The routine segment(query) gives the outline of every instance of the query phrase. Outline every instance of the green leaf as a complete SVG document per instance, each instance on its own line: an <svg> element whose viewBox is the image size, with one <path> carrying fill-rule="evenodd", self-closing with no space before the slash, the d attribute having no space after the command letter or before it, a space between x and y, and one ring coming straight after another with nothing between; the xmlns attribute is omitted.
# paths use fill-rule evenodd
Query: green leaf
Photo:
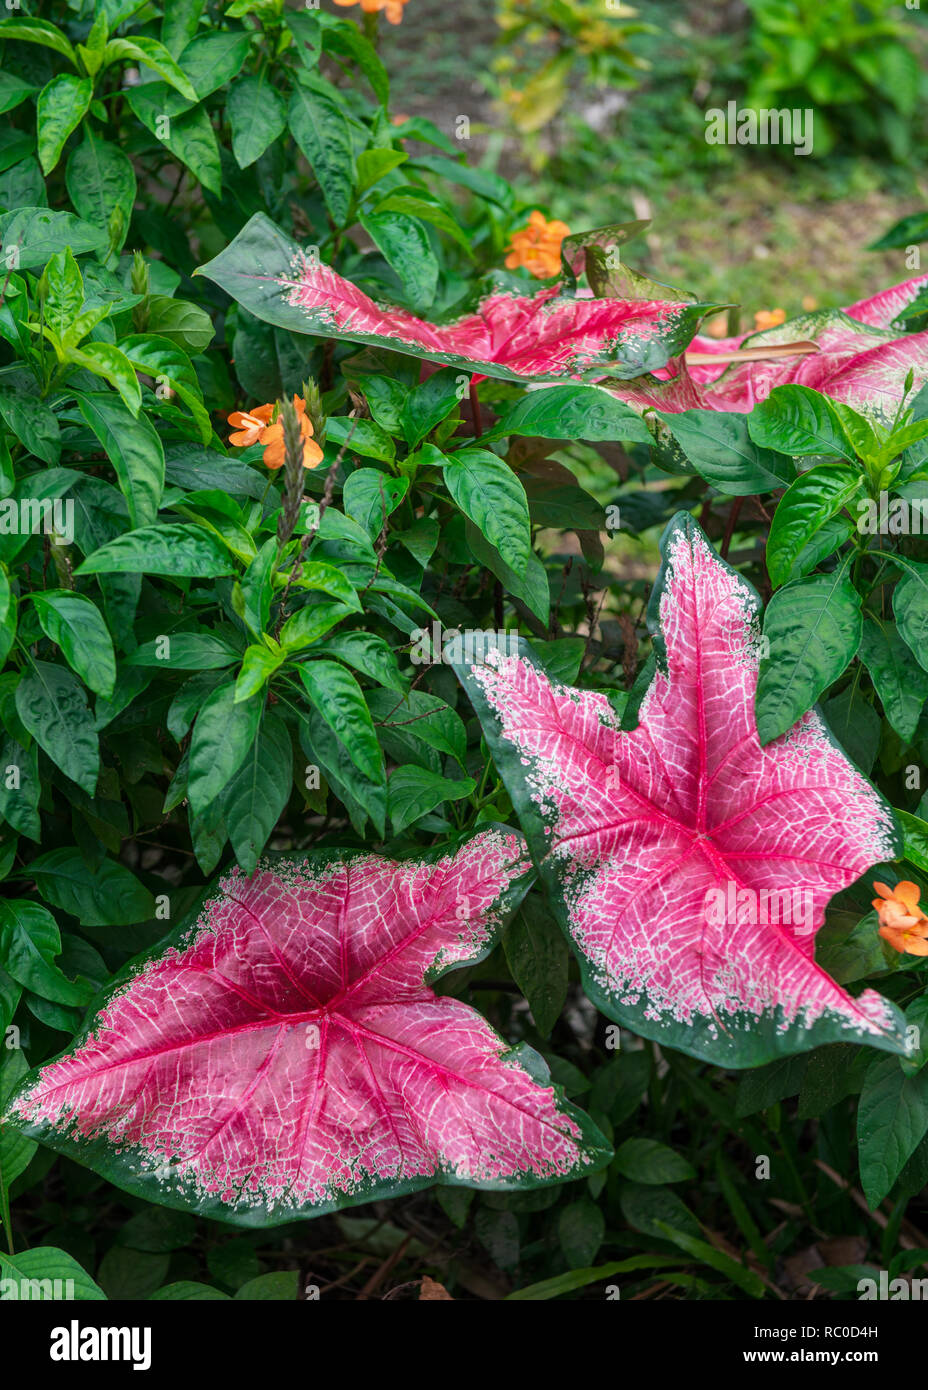
<svg viewBox="0 0 928 1390"><path fill-rule="evenodd" d="M520 909L504 932L503 942L506 959L514 980L525 997L541 1037L549 1036L565 1005L568 985L569 952L564 935L549 910L536 895L531 895L524 900Z"/></svg>
<svg viewBox="0 0 928 1390"><path fill-rule="evenodd" d="M282 663L286 660L287 653L283 650L275 651L264 645L254 644L249 646L243 654L241 668L235 682L235 699L236 703L249 698L262 690Z"/></svg>
<svg viewBox="0 0 928 1390"><path fill-rule="evenodd" d="M210 532L197 525L167 524L143 527L120 536L100 547L77 568L76 574L104 574L143 573L182 577L213 578L234 573L234 568L228 550L217 541Z"/></svg>
<svg viewBox="0 0 928 1390"><path fill-rule="evenodd" d="M344 444L354 453L381 461L392 462L395 456L395 443L388 433L374 422L366 420L352 420L340 417L328 417L326 433L327 440L335 444Z"/></svg>
<svg viewBox="0 0 928 1390"><path fill-rule="evenodd" d="M166 338L150 333L121 338L119 348L132 367L155 378L159 387L166 386L180 398L190 411L199 430L201 441L205 444L210 442L212 435L212 423L202 401L202 394L197 374L186 352Z"/></svg>
<svg viewBox="0 0 928 1390"><path fill-rule="evenodd" d="M895 1057L871 1061L864 1078L857 1115L858 1157L862 1187L871 1209L875 1209L892 1188L907 1161L928 1129L928 1070L907 1077Z"/></svg>
<svg viewBox="0 0 928 1390"><path fill-rule="evenodd" d="M649 1138L629 1138L616 1149L614 1167L624 1177L642 1184L653 1185L694 1180L697 1172L687 1159L662 1143Z"/></svg>
<svg viewBox="0 0 928 1390"><path fill-rule="evenodd" d="M286 129L287 111L281 96L269 80L267 68L257 76L247 74L238 78L229 89L226 100L226 111L231 126L233 154L240 168L246 168L253 164Z"/></svg>
<svg viewBox="0 0 928 1390"><path fill-rule="evenodd" d="M532 550L528 503L523 486L508 464L488 450L480 448L465 448L448 457L443 466L444 479L452 499L458 507L474 524L518 577L525 579Z"/></svg>
<svg viewBox="0 0 928 1390"><path fill-rule="evenodd" d="M787 584L774 595L765 613L764 632L770 651L761 661L756 696L757 731L762 745L785 733L816 701L826 688L845 670L860 645L862 631L861 600L843 569L831 575L812 576Z"/></svg>
<svg viewBox="0 0 928 1390"><path fill-rule="evenodd" d="M506 1301L545 1301L567 1293L571 1293L594 1283L604 1283L619 1274L635 1272L642 1269L660 1269L681 1263L678 1257L655 1254L645 1254L595 1267L574 1269L515 1291L506 1296Z"/></svg>
<svg viewBox="0 0 928 1390"><path fill-rule="evenodd" d="M17 19L6 19L0 22L0 41L13 40L33 42L53 49L65 57L76 67L77 61L75 51L66 36L57 25L45 20L28 17Z"/></svg>
<svg viewBox="0 0 928 1390"><path fill-rule="evenodd" d="M854 463L855 453L848 443L839 419L829 399L808 387L791 385L777 386L764 401L755 406L748 418L748 429L752 440L758 445L797 457L805 455L838 455Z"/></svg>
<svg viewBox="0 0 928 1390"><path fill-rule="evenodd" d="M56 1247L41 1246L9 1256L0 1252L0 1277L15 1280L20 1291L17 1297L33 1301L72 1298L76 1301L106 1301L105 1293L71 1256Z"/></svg>
<svg viewBox="0 0 928 1390"><path fill-rule="evenodd" d="M387 793L387 812L395 833L399 834L421 817L431 812L447 800L457 801L471 795L477 784L470 778L455 780L446 778L423 767L409 765L396 768L389 778Z"/></svg>
<svg viewBox="0 0 928 1390"><path fill-rule="evenodd" d="M322 27L322 41L324 50L345 56L354 61L367 78L379 103L384 107L389 106L389 80L387 72L373 45L360 31L355 23L321 11L319 18ZM288 16L288 23L293 24Z"/></svg>
<svg viewBox="0 0 928 1390"><path fill-rule="evenodd" d="M280 634L280 643L287 653L295 652L312 644L355 609L339 601L324 601L305 605L283 624Z"/></svg>
<svg viewBox="0 0 928 1390"><path fill-rule="evenodd" d="M218 197L221 193L222 177L221 159L215 133L207 112L202 104L186 109L186 103L178 101L173 91L164 83L147 83L128 90L127 97L132 111L147 129L182 163L186 165L203 186Z"/></svg>
<svg viewBox="0 0 928 1390"><path fill-rule="evenodd" d="M113 465L121 491L126 500L133 529L147 526L156 519L164 488L165 470L164 453L160 438L147 417L143 414L135 418L124 402L104 393L81 393L77 402L81 413ZM129 537L119 537L113 544L126 541Z"/></svg>
<svg viewBox="0 0 928 1390"><path fill-rule="evenodd" d="M404 499L409 487L409 477L393 477L376 469L361 468L350 474L344 485L343 496L345 512L362 526L372 538L377 538L386 524L387 519Z"/></svg>
<svg viewBox="0 0 928 1390"><path fill-rule="evenodd" d="M88 982L74 983L52 962L61 952L60 934L54 918L44 907L30 900L0 899L0 961L4 970L14 979L43 998L65 1005L85 1006L94 994L94 986Z"/></svg>
<svg viewBox="0 0 928 1390"><path fill-rule="evenodd" d="M17 685L15 699L17 713L24 726L54 763L88 795L94 796L99 770L99 740L83 687L74 675L62 667L42 661L34 661Z"/></svg>
<svg viewBox="0 0 928 1390"><path fill-rule="evenodd" d="M110 39L104 50L103 63L105 67L115 62L126 61L140 63L154 71L188 100L195 101L199 98L197 91L181 67L168 50L159 40L137 36Z"/></svg>
<svg viewBox="0 0 928 1390"><path fill-rule="evenodd" d="M445 367L431 374L428 378L409 393L403 404L399 421L401 430L410 449L416 449L431 430L451 413L467 393L470 379L468 374L453 367Z"/></svg>
<svg viewBox="0 0 928 1390"><path fill-rule="evenodd" d="M439 268L427 231L420 220L401 212L385 211L361 216L360 223L399 278L408 305L416 313L426 313L434 300L438 282Z"/></svg>
<svg viewBox="0 0 928 1390"><path fill-rule="evenodd" d="M177 59L197 32L199 22L205 8L205 0L171 0L170 4L164 6L161 25L161 40L172 56Z"/></svg>
<svg viewBox="0 0 928 1390"><path fill-rule="evenodd" d="M896 555L896 562L904 565L903 577L893 590L893 609L898 625L898 630L922 667L928 671L928 565L901 559Z"/></svg>
<svg viewBox="0 0 928 1390"><path fill-rule="evenodd" d="M367 705L380 730L386 750L399 761L406 761L403 751L419 741L443 754L450 755L463 767L466 745L466 733L464 724L459 715L441 698L419 690L410 690L401 700L388 690L367 692ZM388 740L394 740L395 753Z"/></svg>
<svg viewBox="0 0 928 1390"><path fill-rule="evenodd" d="M41 792L38 774L37 750L33 742L27 750L12 738L6 737L0 750L0 816L19 832L39 843L41 836L41 826L38 810Z"/></svg>
<svg viewBox="0 0 928 1390"><path fill-rule="evenodd" d="M347 751L353 763L364 776L376 782L382 782L384 777L382 756L369 710L358 682L342 665L327 659L301 662L299 673L310 701Z"/></svg>
<svg viewBox="0 0 928 1390"><path fill-rule="evenodd" d="M132 164L127 155L116 144L97 138L87 125L82 143L76 146L69 156L65 176L70 201L81 218L109 234L112 213L116 207L122 212L124 232L114 249L119 250L125 238L137 192L136 178Z"/></svg>
<svg viewBox="0 0 928 1390"><path fill-rule="evenodd" d="M561 1208L558 1223L558 1237L565 1260L571 1267L588 1266L595 1257L605 1237L605 1216L600 1207L586 1196Z"/></svg>
<svg viewBox="0 0 928 1390"><path fill-rule="evenodd" d="M91 690L105 698L112 693L116 677L115 653L109 632L95 604L86 596L66 590L47 590L33 593L32 598L39 621L46 636L60 647L68 663Z"/></svg>
<svg viewBox="0 0 928 1390"><path fill-rule="evenodd" d="M821 711L831 732L851 759L865 776L870 776L879 748L882 730L882 721L871 703L864 697L857 683L851 683L837 695L827 699L821 707Z"/></svg>
<svg viewBox="0 0 928 1390"><path fill-rule="evenodd" d="M323 592L356 612L362 612L362 605L353 585L344 573L333 565L320 561L311 560L303 563L299 570L297 583L300 589Z"/></svg>
<svg viewBox="0 0 928 1390"><path fill-rule="evenodd" d="M48 175L57 164L67 138L81 121L89 108L93 92L93 84L89 78L80 78L72 74L62 74L52 79L40 92L37 101L37 135L39 160L44 174Z"/></svg>
<svg viewBox="0 0 928 1390"><path fill-rule="evenodd" d="M364 151L357 156L358 193L365 192L394 169L408 160L409 156L405 152L389 148L374 148ZM0 88L0 102L2 102L2 88Z"/></svg>
<svg viewBox="0 0 928 1390"><path fill-rule="evenodd" d="M31 861L27 872L33 878L42 897L53 906L77 918L83 926L105 926L132 925L150 921L155 915L155 899L129 869L119 862L104 857L93 870L86 864L79 850L61 847Z"/></svg>
<svg viewBox="0 0 928 1390"><path fill-rule="evenodd" d="M853 497L863 489L864 479L860 473L842 465L823 464L810 469L801 475L790 485L778 504L770 529L766 551L767 565L772 584L777 587L787 582L801 553L824 524L849 504Z"/></svg>
<svg viewBox="0 0 928 1390"><path fill-rule="evenodd" d="M204 309L188 300L176 299L166 295L152 295L148 302L146 329L147 334L155 334L192 355L206 350L216 333L209 315Z"/></svg>
<svg viewBox="0 0 928 1390"><path fill-rule="evenodd" d="M371 210L371 214L377 217L398 214L420 223L431 224L452 238L473 261L474 253L466 232L435 196L417 187L409 189L401 188L386 194Z"/></svg>
<svg viewBox="0 0 928 1390"><path fill-rule="evenodd" d="M232 30L204 33L193 36L179 57L179 65L195 90L197 97L201 100L231 81L241 70L248 56L251 36L247 30Z"/></svg>
<svg viewBox="0 0 928 1390"><path fill-rule="evenodd" d="M19 247L19 268L30 269L45 265L51 257L65 246L69 247L75 256L86 252L99 250L106 245L108 238L105 231L67 212L54 212L42 207L21 207L0 215L0 241L6 254L14 245Z"/></svg>
<svg viewBox="0 0 928 1390"><path fill-rule="evenodd" d="M389 689L404 693L407 687L400 673L395 654L384 639L372 633L358 631L336 634L318 647L314 648L313 655L335 657Z"/></svg>
<svg viewBox="0 0 928 1390"><path fill-rule="evenodd" d="M37 87L32 83L10 73L0 73L0 114L13 110L37 91Z"/></svg>
<svg viewBox="0 0 928 1390"><path fill-rule="evenodd" d="M904 858L928 874L928 822L910 813L896 809L895 814L903 831L904 839Z"/></svg>
<svg viewBox="0 0 928 1390"><path fill-rule="evenodd" d="M9 1199L10 1189L15 1180L26 1170L37 1149L36 1141L29 1139L10 1125L0 1124L0 1222L9 1234L10 1224ZM7 1101L13 1090L27 1073L29 1068L22 1050L6 1047L0 1053L0 1115L5 1110Z"/></svg>
<svg viewBox="0 0 928 1390"><path fill-rule="evenodd" d="M72 320L79 315L84 299L84 287L81 272L70 249L66 247L63 251L58 252L47 264L40 283L45 288L44 305L44 321L59 336L64 334Z"/></svg>
<svg viewBox="0 0 928 1390"><path fill-rule="evenodd" d="M150 1253L164 1253L184 1248L195 1241L197 1232L194 1218L188 1213L155 1207L151 1207L137 1213L122 1226L116 1237L118 1244L133 1249Z"/></svg>
<svg viewBox="0 0 928 1390"><path fill-rule="evenodd" d="M724 494L736 496L751 495L779 489L790 484L796 476L795 465L785 453L761 446L750 436L748 426L749 416L705 410L689 410L678 414L664 414L660 417L698 473Z"/></svg>
<svg viewBox="0 0 928 1390"><path fill-rule="evenodd" d="M289 733L281 720L272 714L265 714L257 735L242 764L226 787L222 799L223 819L238 862L247 875L253 873L267 841L287 804L292 786L292 751Z"/></svg>
<svg viewBox="0 0 928 1390"><path fill-rule="evenodd" d="M800 551L793 563L788 578L793 579L802 578L816 568L818 564L841 548L855 534L855 523L847 517L836 516L825 522Z"/></svg>
<svg viewBox="0 0 928 1390"><path fill-rule="evenodd" d="M162 1284L170 1266L170 1256L166 1254L154 1254L114 1245L105 1254L97 1270L99 1280L108 1297L117 1300L133 1301L146 1299Z"/></svg>
<svg viewBox="0 0 928 1390"><path fill-rule="evenodd" d="M141 405L141 390L132 364L120 350L111 344L93 341L85 343L82 347L66 346L65 351L66 361L105 379L115 388L135 422Z"/></svg>
<svg viewBox="0 0 928 1390"><path fill-rule="evenodd" d="M28 451L47 464L56 465L61 452L60 429L57 418L48 406L38 398L0 388L0 416L13 435L23 443Z"/></svg>
<svg viewBox="0 0 928 1390"><path fill-rule="evenodd" d="M329 83L302 72L292 91L288 111L289 128L300 149L308 161L319 184L332 219L338 227L343 227L347 221L353 193L355 172L351 129L339 104L337 92Z"/></svg>
<svg viewBox="0 0 928 1390"><path fill-rule="evenodd" d="M659 1219L655 1224L660 1234L691 1256L723 1275L750 1297L761 1300L765 1294L765 1287L759 1276L713 1246L686 1233L675 1229Z"/></svg>
<svg viewBox="0 0 928 1390"><path fill-rule="evenodd" d="M263 706L263 698L258 696L236 703L234 685L228 682L212 692L203 704L193 727L189 751L188 798L195 814L202 816L227 786L246 758L256 736Z"/></svg>
<svg viewBox="0 0 928 1390"><path fill-rule="evenodd" d="M529 554L528 563L524 578L517 575L504 561L498 550L486 540L479 529L469 520L466 527L467 546L478 565L485 566L502 584L505 591L523 602L542 624L548 625L551 597L548 575L541 560L533 551Z"/></svg>
<svg viewBox="0 0 928 1390"><path fill-rule="evenodd" d="M624 440L651 444L653 436L637 413L600 386L579 384L556 384L541 391L529 392L502 413L496 425L481 437L481 443L512 435L596 442Z"/></svg>
<svg viewBox="0 0 928 1390"><path fill-rule="evenodd" d="M893 622L868 613L864 621L860 656L867 667L889 723L906 744L912 740L928 694L928 676L898 632Z"/></svg>
<svg viewBox="0 0 928 1390"><path fill-rule="evenodd" d="M260 1275L244 1284L234 1295L235 1300L264 1301L295 1301L298 1296L299 1275L295 1269L288 1271L276 1271Z"/></svg>
<svg viewBox="0 0 928 1390"><path fill-rule="evenodd" d="M194 1281L182 1280L159 1288L149 1296L149 1301L229 1301L229 1295L214 1287Z"/></svg>

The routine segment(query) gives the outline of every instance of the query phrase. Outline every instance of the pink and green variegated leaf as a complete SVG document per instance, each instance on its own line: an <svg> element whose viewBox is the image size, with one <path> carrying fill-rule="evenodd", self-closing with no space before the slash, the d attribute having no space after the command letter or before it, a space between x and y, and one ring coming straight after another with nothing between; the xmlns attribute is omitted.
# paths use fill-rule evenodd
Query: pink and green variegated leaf
<svg viewBox="0 0 928 1390"><path fill-rule="evenodd" d="M630 378L658 369L685 350L705 314L716 306L666 300L617 300L580 297L551 286L526 296L516 288L490 287L472 311L446 324L429 323L400 308L381 306L330 267L310 258L263 214L255 214L225 251L198 270L259 318L291 331L379 346L486 375L520 382L611 377Z"/></svg>
<svg viewBox="0 0 928 1390"><path fill-rule="evenodd" d="M784 736L761 748L754 719L761 603L748 584L719 559L693 518L680 512L664 532L662 568L648 610L657 659L656 673L640 705L638 728L624 732L607 696L550 681L526 643L517 654L490 649L481 664L456 663L579 963L586 991L603 1013L645 1036L727 1067L750 1066L836 1040L864 1042L889 1051L905 1052L903 1020L896 1009L871 990L854 999L814 962L814 944L829 899L899 849L892 811L832 741L818 712L810 711Z"/></svg>
<svg viewBox="0 0 928 1390"><path fill-rule="evenodd" d="M825 310L803 315L772 328L741 337L716 341L696 336L688 346L685 371L679 362L636 380L613 385L608 389L638 410L651 408L672 413L696 408L747 413L779 384L807 385L873 418L887 422L894 418L909 370L913 370L916 388L928 381L928 332L903 333L898 322L928 283L928 276L921 276L843 310ZM689 354L719 356L734 349L782 349L786 344L807 341L816 343L820 351L726 365L722 362L689 362Z"/></svg>
<svg viewBox="0 0 928 1390"><path fill-rule="evenodd" d="M247 1225L275 1224L441 1183L503 1189L573 1178L599 1168L611 1156L604 1138L587 1117L560 1098L540 1058L525 1047L510 1049L473 1008L430 987L443 973L484 957L530 880L520 835L506 827L489 827L471 839L424 859L399 863L370 854L344 851L280 857L247 879L237 868L223 877L196 914L149 954L134 962L104 996L88 1029L60 1056L26 1078L9 1103L6 1121L150 1200Z"/></svg>

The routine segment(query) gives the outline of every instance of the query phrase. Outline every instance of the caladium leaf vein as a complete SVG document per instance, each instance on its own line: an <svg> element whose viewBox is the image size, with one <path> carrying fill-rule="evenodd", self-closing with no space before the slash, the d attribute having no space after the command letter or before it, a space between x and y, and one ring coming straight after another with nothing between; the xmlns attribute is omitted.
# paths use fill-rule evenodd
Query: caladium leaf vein
<svg viewBox="0 0 928 1390"><path fill-rule="evenodd" d="M282 1221L442 1181L499 1187L564 1179L589 1171L609 1157L606 1142L587 1118L559 1099L551 1085L537 1079L540 1059L507 1045L474 1009L429 987L442 973L488 953L504 917L525 892L527 864L521 837L504 827L489 829L438 857L399 863L365 853L286 857L261 865L250 879L237 869L223 876L192 922L177 931L166 946L136 963L108 996L86 1034L67 1052L25 1081L11 1104L8 1118L34 1136L164 1204L191 1207L247 1224Z"/></svg>
<svg viewBox="0 0 928 1390"><path fill-rule="evenodd" d="M579 956L588 992L606 1013L645 1035L730 1066L748 1065L846 1036L901 1052L905 1044L898 1012L872 990L854 1000L814 962L814 940L831 897L899 849L892 811L832 740L817 710L808 711L784 736L761 748L753 714L761 641L758 598L747 583L718 558L696 523L682 512L670 524L663 540L664 561L649 612L659 664L641 704L637 729L625 731L604 693L563 686L549 679L525 642L517 654L490 650L481 664L457 663L542 873L560 907L562 923Z"/></svg>

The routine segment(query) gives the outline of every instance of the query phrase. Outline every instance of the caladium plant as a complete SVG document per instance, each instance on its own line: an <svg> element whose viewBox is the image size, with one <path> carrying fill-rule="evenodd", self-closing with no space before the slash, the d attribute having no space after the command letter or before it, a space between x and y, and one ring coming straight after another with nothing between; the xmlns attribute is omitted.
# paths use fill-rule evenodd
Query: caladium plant
<svg viewBox="0 0 928 1390"><path fill-rule="evenodd" d="M247 878L237 869L223 877L196 913L150 953L132 962L105 993L87 1029L59 1057L27 1077L10 1102L6 1120L130 1190L163 1205L190 1208L244 1225L274 1224L440 1183L506 1189L584 1176L607 1161L611 1150L589 1118L557 1097L542 1059L524 1045L511 1050L475 1010L430 988L443 974L488 955L504 917L518 904L530 882L520 835L500 825L426 858L400 863L357 851L282 856Z"/></svg>
<svg viewBox="0 0 928 1390"><path fill-rule="evenodd" d="M814 942L829 899L875 863L896 856L899 846L892 810L833 742L820 715L812 709L784 735L762 748L753 710L760 649L759 599L749 585L720 559L690 515L680 512L662 537L663 564L648 607L657 663L634 729L625 729L606 693L574 689L550 679L525 642L516 655L490 647L481 663L455 662L580 964L586 992L603 1012L643 1035L727 1067L746 1067L836 1040L864 1042L890 1051L905 1052L902 1021L896 1009L870 989L854 999L814 962Z"/></svg>
<svg viewBox="0 0 928 1390"><path fill-rule="evenodd" d="M905 390L906 377L911 370L917 387L928 380L928 333L906 333L903 328L907 307L915 303L928 281L928 276L918 277L844 309L812 312L757 333L718 340L697 336L690 343L685 359L650 379L610 387L618 396L639 409L652 408L673 413L694 409L748 413L777 386L788 384L805 385L875 418L891 421ZM725 366L725 357L733 352L758 353L759 357ZM818 345L817 353L806 350L809 343Z"/></svg>
<svg viewBox="0 0 928 1390"><path fill-rule="evenodd" d="M488 376L519 382L611 377L626 379L659 369L685 349L706 313L719 306L667 299L603 299L579 297L557 285L524 295L517 287L487 284L478 294L474 308L444 324L429 323L400 308L379 305L331 267L306 253L264 214L256 213L226 249L196 272L210 278L259 319L291 331L383 347Z"/></svg>

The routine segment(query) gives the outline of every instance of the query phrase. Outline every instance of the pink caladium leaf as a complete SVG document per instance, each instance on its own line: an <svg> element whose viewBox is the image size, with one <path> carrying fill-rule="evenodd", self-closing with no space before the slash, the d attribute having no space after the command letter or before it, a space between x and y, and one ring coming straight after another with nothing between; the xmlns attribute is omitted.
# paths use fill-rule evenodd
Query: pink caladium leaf
<svg viewBox="0 0 928 1390"><path fill-rule="evenodd" d="M150 1200L247 1225L274 1224L440 1183L503 1189L563 1180L591 1172L611 1157L606 1141L588 1118L559 1097L539 1056L524 1046L511 1049L473 1008L430 987L442 974L488 955L504 916L515 907L530 881L521 836L507 827L488 827L470 839L425 859L399 863L367 853L330 851L263 862L250 879L236 869L225 875L194 916L150 953L131 964L105 996L87 1029L63 1054L26 1078L10 1102L5 1120Z"/></svg>
<svg viewBox="0 0 928 1390"><path fill-rule="evenodd" d="M586 992L603 1013L645 1036L727 1067L750 1066L836 1040L863 1042L891 1051L905 1052L904 1023L896 1008L869 989L854 999L814 962L814 943L829 899L899 849L893 812L832 741L818 711L811 711L783 736L761 748L753 715L760 640L760 601L750 586L719 558L692 517L678 512L662 540L663 562L648 611L656 655L655 673L639 707L639 726L626 731L606 694L568 687L548 678L529 646L488 649L481 663L455 661L580 966Z"/></svg>
<svg viewBox="0 0 928 1390"><path fill-rule="evenodd" d="M225 251L198 270L259 318L292 331L382 347L486 375L520 382L611 377L630 378L658 369L685 349L706 313L717 306L670 300L619 300L579 297L555 285L527 295L517 287L488 287L470 311L445 324L427 322L402 309L380 305L329 266L311 258L263 214L255 214Z"/></svg>
<svg viewBox="0 0 928 1390"><path fill-rule="evenodd" d="M684 358L635 382L610 385L612 392L639 410L651 408L672 413L693 409L747 413L778 385L795 384L809 386L874 418L888 422L894 418L909 370L913 370L916 389L928 380L928 332L906 333L901 326L906 312L928 285L926 274L842 310L824 310L804 315L767 330L723 341L694 336ZM820 350L728 365L700 360L706 355L720 357L735 348L783 350L788 344L815 342ZM699 360L690 363L690 353Z"/></svg>

